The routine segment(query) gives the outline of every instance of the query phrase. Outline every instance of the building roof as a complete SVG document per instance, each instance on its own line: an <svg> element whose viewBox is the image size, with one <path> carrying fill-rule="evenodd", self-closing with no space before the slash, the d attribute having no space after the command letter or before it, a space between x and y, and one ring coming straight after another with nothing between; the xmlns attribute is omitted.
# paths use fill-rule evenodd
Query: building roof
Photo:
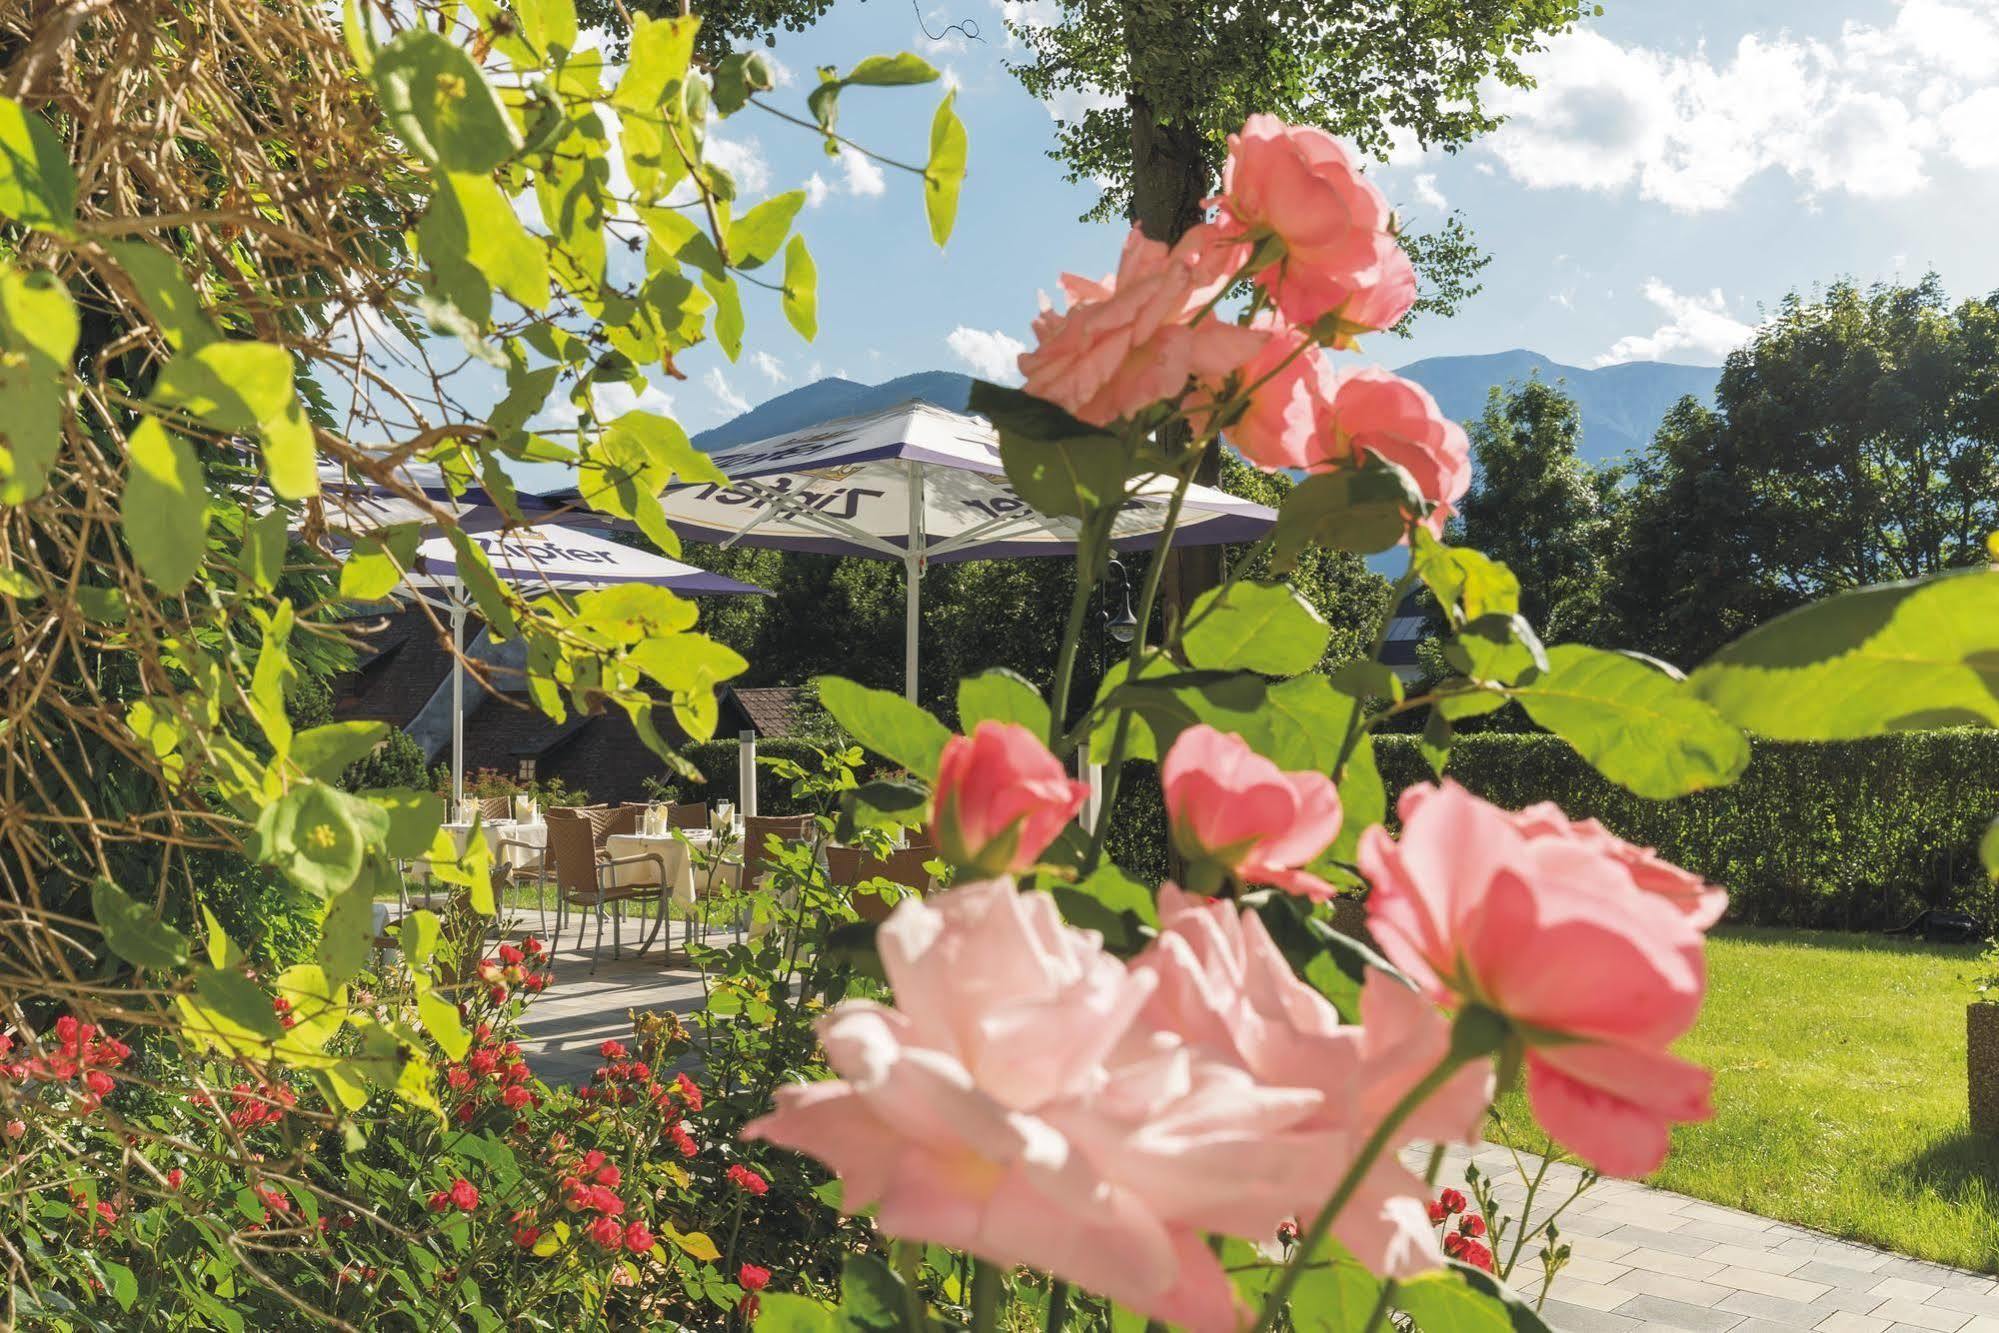
<svg viewBox="0 0 1999 1333"><path fill-rule="evenodd" d="M791 736L799 722L803 700L803 688L796 686L732 688L731 692L760 738L779 738Z"/></svg>

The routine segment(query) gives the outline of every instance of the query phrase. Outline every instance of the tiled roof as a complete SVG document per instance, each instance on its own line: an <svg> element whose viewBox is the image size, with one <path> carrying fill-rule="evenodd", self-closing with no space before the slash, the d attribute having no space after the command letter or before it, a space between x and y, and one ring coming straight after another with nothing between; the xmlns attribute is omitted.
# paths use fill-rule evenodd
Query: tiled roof
<svg viewBox="0 0 1999 1333"><path fill-rule="evenodd" d="M732 692L749 719L751 727L763 738L778 738L790 736L797 721L801 690L796 686L734 688Z"/></svg>

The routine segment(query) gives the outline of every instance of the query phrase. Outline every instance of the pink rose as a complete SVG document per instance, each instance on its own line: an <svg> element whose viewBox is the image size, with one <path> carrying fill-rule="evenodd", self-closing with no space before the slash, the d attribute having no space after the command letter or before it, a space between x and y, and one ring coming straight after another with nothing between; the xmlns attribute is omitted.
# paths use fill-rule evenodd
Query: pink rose
<svg viewBox="0 0 1999 1333"><path fill-rule="evenodd" d="M1156 976L1158 985L1140 1020L1246 1069L1263 1085L1315 1087L1325 1098L1308 1125L1329 1134L1329 1150L1295 1164L1293 1204L1299 1216L1316 1216L1371 1129L1442 1060L1449 1043L1449 1024L1429 1002L1384 972L1371 971L1362 991L1363 1026L1345 1025L1325 998L1295 975L1258 917L1227 902L1200 899L1168 884L1159 891L1160 933L1131 969ZM1401 1165L1392 1147L1415 1141L1475 1143L1494 1084L1489 1062L1464 1068L1404 1122L1393 1146L1372 1165L1359 1193L1335 1223L1334 1235L1376 1274L1402 1277L1440 1265L1443 1257L1424 1207L1427 1187Z"/></svg>
<svg viewBox="0 0 1999 1333"><path fill-rule="evenodd" d="M946 857L958 865L993 875L1027 870L1074 816L1088 793L1088 785L1070 779L1060 763L1035 734L1023 725L981 721L970 735L953 737L942 750L936 782L933 835Z"/></svg>
<svg viewBox="0 0 1999 1333"><path fill-rule="evenodd" d="M1695 928L1704 931L1719 921L1727 906L1727 891L1662 858L1653 849L1624 842L1593 818L1574 822L1553 802L1540 802L1509 816L1517 829L1528 837L1565 837L1594 846L1629 869L1635 887L1663 897L1684 913Z"/></svg>
<svg viewBox="0 0 1999 1333"><path fill-rule="evenodd" d="M1657 1168L1667 1152L1670 1123L1708 1118L1711 1075L1667 1050L1694 1025L1705 990L1702 919L1712 906L1658 891L1659 876L1607 833L1531 812L1512 816L1448 781L1440 787L1411 787L1400 800L1403 834L1398 842L1377 826L1362 836L1358 862L1374 889L1367 902L1370 930L1387 956L1440 1005L1482 1006L1504 1017L1526 1049L1528 1095L1537 1118L1552 1137L1607 1174L1640 1176Z"/></svg>
<svg viewBox="0 0 1999 1333"><path fill-rule="evenodd" d="M1221 194L1208 202L1217 209L1216 227L1224 236L1250 244L1274 237L1282 251L1257 277L1288 320L1307 327L1327 316L1337 316L1343 334L1392 327L1414 301L1414 273L1391 234L1392 210L1338 139L1310 126L1291 126L1269 115L1254 115L1230 141Z"/></svg>
<svg viewBox="0 0 1999 1333"><path fill-rule="evenodd" d="M1026 392L1055 403L1091 425L1107 426L1159 402L1179 399L1191 381L1216 385L1254 354L1262 341L1252 332L1211 315L1195 319L1230 280L1247 251L1219 243L1212 228L1203 224L1186 233L1171 249L1134 227L1127 238L1116 275L1097 282L1066 274L1061 282L1070 307L1064 313L1045 308L1033 323L1038 345L1018 358Z"/></svg>
<svg viewBox="0 0 1999 1333"><path fill-rule="evenodd" d="M1249 391L1248 403L1222 433L1246 460L1265 471L1310 467L1321 455L1333 433L1333 399L1339 379L1327 360L1304 334L1265 311L1249 327L1264 340L1258 351L1241 369L1239 386ZM1211 423L1213 407L1199 405L1189 414L1197 433L1206 433Z"/></svg>
<svg viewBox="0 0 1999 1333"><path fill-rule="evenodd" d="M1423 387L1380 368L1365 367L1341 375L1333 401L1335 447L1325 458L1334 467L1344 460L1357 462L1360 453L1372 454L1407 471L1421 496L1433 506L1424 522L1432 533L1440 535L1451 512L1470 487L1471 469L1469 441L1460 425L1444 417L1436 402Z"/></svg>
<svg viewBox="0 0 1999 1333"><path fill-rule="evenodd" d="M1151 1317L1198 1330L1233 1333L1245 1317L1226 1274L1201 1237L1216 1230L1263 1240L1288 1215L1281 1201L1295 1191L1296 1165L1324 1151L1325 1139L1296 1132L1323 1102L1313 1089L1261 1087L1246 1070L1136 1024L1156 982L1105 952L1099 935L1065 926L1051 898L993 879L899 905L877 935L896 1007L846 1000L820 1022L820 1035L836 1079L780 1088L774 1111L746 1127L744 1135L809 1153L841 1176L845 1209L876 1208L876 1222L887 1234L964 1249L1006 1265L1026 1265L1056 1274Z"/></svg>
<svg viewBox="0 0 1999 1333"><path fill-rule="evenodd" d="M1182 732L1159 768L1171 837L1190 862L1189 875L1199 883L1217 884L1231 876L1245 884L1266 884L1315 899L1331 897L1333 887L1301 869L1332 843L1340 828L1341 809L1335 784L1323 773L1281 771L1272 761L1258 754L1240 737L1200 723Z"/></svg>

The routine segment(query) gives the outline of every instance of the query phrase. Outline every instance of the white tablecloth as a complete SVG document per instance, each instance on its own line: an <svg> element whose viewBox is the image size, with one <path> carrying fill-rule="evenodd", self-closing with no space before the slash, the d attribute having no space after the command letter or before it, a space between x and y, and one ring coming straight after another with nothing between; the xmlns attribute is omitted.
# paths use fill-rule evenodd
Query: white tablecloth
<svg viewBox="0 0 1999 1333"><path fill-rule="evenodd" d="M527 824L509 820L483 821L480 826L489 849L494 854L494 866L505 865L516 869L537 866L541 863L546 844L548 826L546 822ZM473 825L468 823L447 823L442 826L452 837L458 852L462 855L466 847ZM500 846L504 842L529 844L527 846Z"/></svg>
<svg viewBox="0 0 1999 1333"><path fill-rule="evenodd" d="M661 858L673 902L692 905L696 900L696 868L692 851L705 848L712 838L704 831L687 831L693 846L673 835L613 834L605 838L605 856L612 861L651 853ZM614 887L647 887L659 884L660 866L648 861L612 867L609 883ZM718 865L703 865L700 869L704 891L712 879L713 884L734 886L739 880L740 862L733 858Z"/></svg>

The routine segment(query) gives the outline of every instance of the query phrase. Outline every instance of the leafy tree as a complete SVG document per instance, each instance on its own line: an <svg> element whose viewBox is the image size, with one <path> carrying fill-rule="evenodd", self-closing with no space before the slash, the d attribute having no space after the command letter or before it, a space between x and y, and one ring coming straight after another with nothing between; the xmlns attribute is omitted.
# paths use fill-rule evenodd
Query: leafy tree
<svg viewBox="0 0 1999 1333"><path fill-rule="evenodd" d="M1545 637L1599 643L1606 642L1601 606L1608 558L1617 528L1617 474L1598 472L1579 456L1580 414L1575 401L1555 385L1536 377L1507 389L1493 388L1484 414L1469 426L1477 469L1474 484L1461 507L1462 540L1508 565L1522 583L1521 610Z"/></svg>
<svg viewBox="0 0 1999 1333"><path fill-rule="evenodd" d="M1729 357L1712 412L1689 399L1676 407L1634 469L1627 536L1615 576L1614 606L1625 636L1674 661L1691 662L1780 611L1829 592L1976 564L1985 559L1983 541L1999 521L1999 310L1991 298L1949 306L1938 277L1932 273L1914 286L1834 284L1815 300L1792 294L1750 344Z"/></svg>

